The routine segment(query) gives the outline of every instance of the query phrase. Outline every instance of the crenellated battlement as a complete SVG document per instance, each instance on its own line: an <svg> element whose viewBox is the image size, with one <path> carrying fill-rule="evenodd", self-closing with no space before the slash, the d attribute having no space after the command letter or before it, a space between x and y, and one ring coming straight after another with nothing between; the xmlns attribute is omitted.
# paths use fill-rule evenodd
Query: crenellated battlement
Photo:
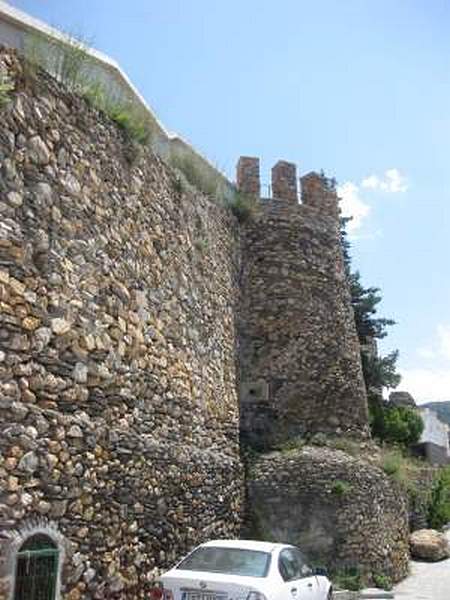
<svg viewBox="0 0 450 600"><path fill-rule="evenodd" d="M272 185L272 194L274 199L278 199L295 203L299 202L298 201L297 169L295 164L280 159L274 166L271 171Z"/></svg>
<svg viewBox="0 0 450 600"><path fill-rule="evenodd" d="M338 198L334 187L330 186L326 178L317 172L311 172L299 178L297 176L297 167L294 163L283 160L279 160L271 169L271 183L269 196L275 201L294 205L299 204L316 209L322 213L339 218ZM238 161L236 171L236 186L239 191L255 198L261 198L260 162L259 158L253 157L241 156Z"/></svg>
<svg viewBox="0 0 450 600"><path fill-rule="evenodd" d="M238 190L243 193L252 197L259 198L261 193L260 176L260 167L259 158L243 156L241 156L238 161L236 169L236 185Z"/></svg>

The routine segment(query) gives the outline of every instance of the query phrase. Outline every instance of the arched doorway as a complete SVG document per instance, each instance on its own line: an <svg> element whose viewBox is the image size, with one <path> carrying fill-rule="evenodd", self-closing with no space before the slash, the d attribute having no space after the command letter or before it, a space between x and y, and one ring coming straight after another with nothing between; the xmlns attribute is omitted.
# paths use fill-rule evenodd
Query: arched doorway
<svg viewBox="0 0 450 600"><path fill-rule="evenodd" d="M13 600L55 600L58 575L58 571L59 551L57 546L49 536L42 534L35 534L28 538L23 544L17 554L15 585Z"/></svg>

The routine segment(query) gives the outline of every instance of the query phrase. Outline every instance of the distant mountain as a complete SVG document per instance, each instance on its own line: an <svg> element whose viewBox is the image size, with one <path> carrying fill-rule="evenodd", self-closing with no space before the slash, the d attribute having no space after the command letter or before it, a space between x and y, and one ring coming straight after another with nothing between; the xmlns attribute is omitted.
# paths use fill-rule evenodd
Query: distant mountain
<svg viewBox="0 0 450 600"><path fill-rule="evenodd" d="M430 402L420 405L420 408L429 408L436 412L439 416L440 420L450 425L450 401L445 401L441 402Z"/></svg>

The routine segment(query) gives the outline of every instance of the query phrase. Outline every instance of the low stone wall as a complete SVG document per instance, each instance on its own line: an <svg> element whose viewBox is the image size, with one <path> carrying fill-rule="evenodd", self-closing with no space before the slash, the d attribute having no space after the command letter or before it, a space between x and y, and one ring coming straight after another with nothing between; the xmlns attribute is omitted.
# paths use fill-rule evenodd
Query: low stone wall
<svg viewBox="0 0 450 600"><path fill-rule="evenodd" d="M296 544L304 550L314 562L325 563L332 569L340 569L357 565L365 575L384 574L396 582L407 574L409 553L408 540L408 521L406 503L399 491L380 469L360 459L356 459L341 451L307 446L302 449L264 454L252 462L247 483L248 493L248 520L251 534L268 539Z"/></svg>

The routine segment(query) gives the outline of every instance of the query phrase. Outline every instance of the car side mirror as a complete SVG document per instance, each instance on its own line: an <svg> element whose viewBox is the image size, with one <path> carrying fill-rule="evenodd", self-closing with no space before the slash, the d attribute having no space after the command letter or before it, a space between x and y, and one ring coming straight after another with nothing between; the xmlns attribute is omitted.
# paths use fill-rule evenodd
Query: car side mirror
<svg viewBox="0 0 450 600"><path fill-rule="evenodd" d="M326 568L324 567L316 567L314 568L313 569L313 574L317 576L323 576L328 577L328 572Z"/></svg>

